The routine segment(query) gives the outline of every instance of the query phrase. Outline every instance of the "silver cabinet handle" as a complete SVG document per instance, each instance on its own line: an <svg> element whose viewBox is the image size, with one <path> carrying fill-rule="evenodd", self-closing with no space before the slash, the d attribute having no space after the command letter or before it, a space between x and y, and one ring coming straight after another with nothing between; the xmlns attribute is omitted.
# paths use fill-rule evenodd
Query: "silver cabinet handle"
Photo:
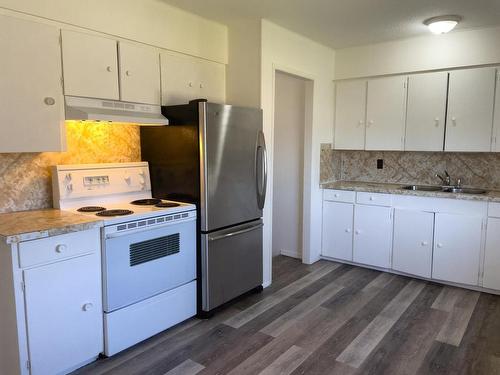
<svg viewBox="0 0 500 375"><path fill-rule="evenodd" d="M248 228L243 229L238 231L225 234L209 238L209 241L214 241L231 237L242 234L259 229L259 228L263 227L263 226L262 222L261 224Z"/></svg>

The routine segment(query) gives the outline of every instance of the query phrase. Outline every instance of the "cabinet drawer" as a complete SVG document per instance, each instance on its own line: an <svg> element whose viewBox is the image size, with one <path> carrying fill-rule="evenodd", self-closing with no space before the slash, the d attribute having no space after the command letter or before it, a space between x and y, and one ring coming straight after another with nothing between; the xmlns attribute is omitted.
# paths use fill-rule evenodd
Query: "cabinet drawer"
<svg viewBox="0 0 500 375"><path fill-rule="evenodd" d="M488 214L489 217L493 217L500 218L500 203L489 203L489 207Z"/></svg>
<svg viewBox="0 0 500 375"><path fill-rule="evenodd" d="M382 206L391 206L392 204L392 196L389 194L372 193L362 192L358 192L356 202L360 204L364 204Z"/></svg>
<svg viewBox="0 0 500 375"><path fill-rule="evenodd" d="M99 250L100 246L99 235L99 229L96 229L66 234L43 239L24 242L19 243L19 266L23 268L67 258L82 254L95 252Z"/></svg>
<svg viewBox="0 0 500 375"><path fill-rule="evenodd" d="M324 192L324 200L329 201L333 201L349 203L354 203L355 199L355 192L353 191L339 190L325 189Z"/></svg>

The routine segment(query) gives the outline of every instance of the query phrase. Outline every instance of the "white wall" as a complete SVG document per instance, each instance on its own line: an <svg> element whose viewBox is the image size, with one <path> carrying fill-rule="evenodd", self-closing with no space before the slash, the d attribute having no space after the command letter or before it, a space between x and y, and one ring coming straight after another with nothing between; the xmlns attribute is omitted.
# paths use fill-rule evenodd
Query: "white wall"
<svg viewBox="0 0 500 375"><path fill-rule="evenodd" d="M500 63L500 27L463 31L458 30L444 35L432 35L369 45L336 50L335 55L335 79L343 79L381 75L403 73L478 65Z"/></svg>
<svg viewBox="0 0 500 375"><path fill-rule="evenodd" d="M274 76L275 69L313 80L313 104L310 115L312 127L306 130L305 141L307 146L304 151L304 161L306 173L304 177L304 196L309 197L304 203L304 217L306 221L304 231L304 235L306 246L303 250L303 262L312 263L319 259L321 243L321 190L319 186L320 143L325 142L331 142L333 130L333 89L334 55L333 50L274 24L266 20L262 20L261 92L261 103L264 114L264 131L268 148L270 164L270 177L268 181L268 198L264 211L264 222L272 223L272 194L273 188L272 169L273 153L274 93L275 89ZM268 285L271 279L272 235L272 226L266 225L264 231L264 258L268 260L264 262L264 284ZM306 118L309 111L306 107Z"/></svg>
<svg viewBox="0 0 500 375"><path fill-rule="evenodd" d="M274 125L273 196L272 246L273 256L281 254L301 258L302 252L303 193L304 141L305 120L306 80L281 72L276 72L276 80Z"/></svg>
<svg viewBox="0 0 500 375"><path fill-rule="evenodd" d="M260 93L261 88L260 84L261 68L261 20L255 20L237 19L228 24L228 64L226 68L226 100L228 104L260 108Z"/></svg>
<svg viewBox="0 0 500 375"><path fill-rule="evenodd" d="M170 6L159 0L33 0L0 0L0 8L13 10L55 21L64 23L148 44L223 63L227 62L227 27L222 25Z"/></svg>

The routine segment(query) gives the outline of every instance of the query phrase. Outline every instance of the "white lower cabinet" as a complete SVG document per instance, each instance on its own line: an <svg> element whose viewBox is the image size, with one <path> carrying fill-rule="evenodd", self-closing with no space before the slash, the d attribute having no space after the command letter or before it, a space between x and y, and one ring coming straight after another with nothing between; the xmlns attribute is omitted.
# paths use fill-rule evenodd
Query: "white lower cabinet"
<svg viewBox="0 0 500 375"><path fill-rule="evenodd" d="M43 375L68 373L96 359L104 350L100 239L100 228L14 243L0 242L0 311L1 315L0 324L1 339L0 374Z"/></svg>
<svg viewBox="0 0 500 375"><path fill-rule="evenodd" d="M23 271L23 276L25 287L26 318L31 369L31 374L55 374L68 371L96 356L103 350L103 321L102 316L100 270L99 264L100 258L98 253L87 255Z"/></svg>
<svg viewBox="0 0 500 375"><path fill-rule="evenodd" d="M423 278L475 287L480 286L500 292L500 208L500 203L491 203L469 200L426 197L416 197L404 195L332 190L324 190L323 213L322 255L326 257L399 272ZM488 224L485 230L486 219Z"/></svg>
<svg viewBox="0 0 500 375"><path fill-rule="evenodd" d="M500 218L488 218L487 232L484 267L483 287L500 290Z"/></svg>
<svg viewBox="0 0 500 375"><path fill-rule="evenodd" d="M433 243L434 223L434 213L414 210L395 209L394 216L394 237L392 267L395 270L427 278L431 277Z"/></svg>
<svg viewBox="0 0 500 375"><path fill-rule="evenodd" d="M322 255L333 258L351 261L353 260L353 221L354 205L350 203L335 202L325 201L323 207L323 232Z"/></svg>
<svg viewBox="0 0 500 375"><path fill-rule="evenodd" d="M356 205L354 217L354 236L353 259L354 262L385 268L390 268L391 264L392 240L392 208L388 207L361 205Z"/></svg>
<svg viewBox="0 0 500 375"><path fill-rule="evenodd" d="M437 213L436 216L432 278L442 280L471 285L478 285L479 273L483 219L481 216L472 216L452 214Z"/></svg>

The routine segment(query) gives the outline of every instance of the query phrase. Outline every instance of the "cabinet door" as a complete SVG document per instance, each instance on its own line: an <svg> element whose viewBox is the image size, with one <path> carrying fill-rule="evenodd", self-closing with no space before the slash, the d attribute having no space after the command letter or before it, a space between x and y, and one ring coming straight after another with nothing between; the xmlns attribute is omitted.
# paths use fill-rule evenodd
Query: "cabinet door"
<svg viewBox="0 0 500 375"><path fill-rule="evenodd" d="M488 218L487 234L486 247L485 251L484 270L483 285L484 287L493 289L500 290L500 219L492 218Z"/></svg>
<svg viewBox="0 0 500 375"><path fill-rule="evenodd" d="M435 234L432 278L447 281L473 285L478 285L479 262L481 249L482 227L482 217L437 213L435 220Z"/></svg>
<svg viewBox="0 0 500 375"><path fill-rule="evenodd" d="M93 254L31 269L24 270L25 295L28 341L32 375L62 373L76 366L97 356L103 349L103 339L100 258L97 252Z"/></svg>
<svg viewBox="0 0 500 375"><path fill-rule="evenodd" d="M64 91L66 95L118 100L119 96L117 46L117 41L98 36L63 30L62 33L62 45L64 80Z"/></svg>
<svg viewBox="0 0 500 375"><path fill-rule="evenodd" d="M494 120L494 125L492 145L492 152L500 152L500 69L497 69L496 74L496 92L495 97Z"/></svg>
<svg viewBox="0 0 500 375"><path fill-rule="evenodd" d="M363 150L365 146L365 129L366 95L367 85L366 81L351 81L347 82L340 82L336 83L335 119L334 149L344 149Z"/></svg>
<svg viewBox="0 0 500 375"><path fill-rule="evenodd" d="M375 79L368 81L367 100L367 110L366 141L365 150L403 150L404 140L405 117L406 95L406 87L407 77L403 76Z"/></svg>
<svg viewBox="0 0 500 375"><path fill-rule="evenodd" d="M0 50L1 56L0 65L1 69L0 82L0 153L7 152L26 152L63 151L65 146L63 128L64 114L63 96L61 82L62 71L59 41L59 30L51 26L26 21L0 15Z"/></svg>
<svg viewBox="0 0 500 375"><path fill-rule="evenodd" d="M156 49L139 46L134 44L119 42L119 49L120 73L120 98L124 101L160 105L160 68L159 53Z"/></svg>
<svg viewBox="0 0 500 375"><path fill-rule="evenodd" d="M390 268L391 264L392 236L392 208L386 207L357 205L356 204L355 208L354 231L355 229L354 241L353 260L359 263L386 268Z"/></svg>
<svg viewBox="0 0 500 375"><path fill-rule="evenodd" d="M196 64L199 71L199 80L198 84L200 89L199 92L199 98L207 99L210 102L222 104L225 103L225 65L207 61L203 61L199 60Z"/></svg>
<svg viewBox="0 0 500 375"><path fill-rule="evenodd" d="M448 108L446 134L445 151L465 151L488 152L491 148L491 142L493 115L495 80L495 68L481 68L477 69L460 70L450 72L448 102Z"/></svg>
<svg viewBox="0 0 500 375"><path fill-rule="evenodd" d="M394 216L394 239L392 259L392 268L399 271L424 277L431 278L432 253L434 226L434 213L399 209L395 209Z"/></svg>
<svg viewBox="0 0 500 375"><path fill-rule="evenodd" d="M443 151L444 143L445 121L448 77L448 73L444 72L433 73L410 75L408 83L408 93L406 125L405 148L406 151Z"/></svg>
<svg viewBox="0 0 500 375"><path fill-rule="evenodd" d="M323 229L322 255L324 256L351 261L353 260L353 218L354 204L323 201Z"/></svg>
<svg viewBox="0 0 500 375"><path fill-rule="evenodd" d="M200 92L199 81L200 83L200 76L199 69L194 59L187 56L177 55L166 53L161 53L161 76L162 98L162 105L168 105L185 104L191 100L199 98Z"/></svg>

